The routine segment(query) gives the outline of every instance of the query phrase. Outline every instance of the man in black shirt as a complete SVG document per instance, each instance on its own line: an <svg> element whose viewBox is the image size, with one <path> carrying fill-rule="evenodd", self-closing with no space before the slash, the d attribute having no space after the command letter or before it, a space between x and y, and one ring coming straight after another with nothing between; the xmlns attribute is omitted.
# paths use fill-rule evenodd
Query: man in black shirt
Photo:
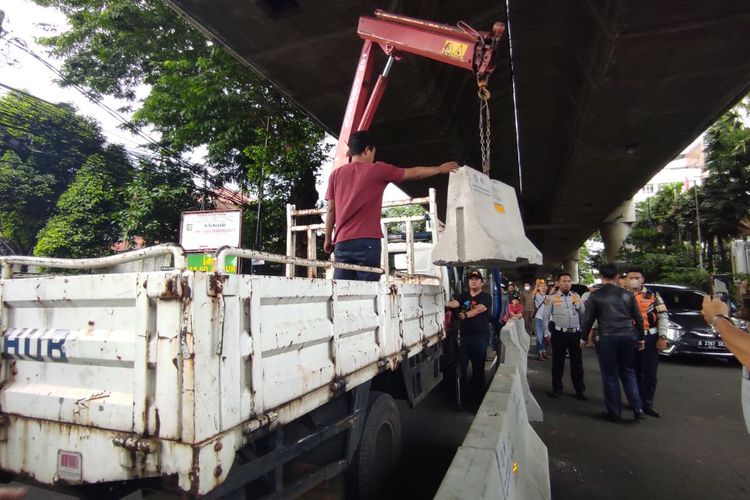
<svg viewBox="0 0 750 500"><path fill-rule="evenodd" d="M590 295L587 301L582 327L582 341L587 341L586 337L594 322L598 321L598 333L597 352L602 376L605 408L602 416L613 421L620 420L621 410L620 376L621 377L626 395L633 410L635 421L644 418L634 367L636 349L640 351L644 349L644 324L642 315L634 295L630 292L616 285L617 270L614 265L608 264L599 269L603 285L597 292Z"/></svg>
<svg viewBox="0 0 750 500"><path fill-rule="evenodd" d="M469 361L472 365L472 377L469 395L477 402L481 401L482 394L484 387L484 367L490 335L490 321L491 299L490 295L482 291L483 277L479 271L474 271L469 274L468 281L468 291L460 294L446 304L446 308L459 309L456 317L459 321L460 341L460 358L462 379L466 381L466 374Z"/></svg>

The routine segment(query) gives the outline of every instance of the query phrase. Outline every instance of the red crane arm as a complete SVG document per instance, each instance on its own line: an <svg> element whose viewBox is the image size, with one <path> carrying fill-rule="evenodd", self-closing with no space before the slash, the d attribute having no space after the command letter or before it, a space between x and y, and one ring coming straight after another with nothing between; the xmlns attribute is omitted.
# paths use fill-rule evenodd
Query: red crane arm
<svg viewBox="0 0 750 500"><path fill-rule="evenodd" d="M362 16L359 21L358 33L364 42L339 136L334 163L334 169L347 162L348 139L353 130L363 130L369 128L385 89L393 60L399 60L406 52L473 71L480 82L485 82L494 69L494 57L505 27L501 22L495 22L491 32L477 32L463 23L457 27L388 13L378 10L375 18ZM373 84L373 72L375 58L373 52L375 45L380 46L389 59L383 72Z"/></svg>

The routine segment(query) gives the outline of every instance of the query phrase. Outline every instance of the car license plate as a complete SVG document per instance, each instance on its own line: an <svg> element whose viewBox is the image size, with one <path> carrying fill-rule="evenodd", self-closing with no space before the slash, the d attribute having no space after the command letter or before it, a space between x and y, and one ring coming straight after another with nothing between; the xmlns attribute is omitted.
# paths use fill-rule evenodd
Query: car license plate
<svg viewBox="0 0 750 500"><path fill-rule="evenodd" d="M724 342L719 340L713 340L709 341L698 341L698 347L715 348L724 348L725 346Z"/></svg>
<svg viewBox="0 0 750 500"><path fill-rule="evenodd" d="M82 481L82 454L78 452L73 452L58 450L57 471L57 477L71 481Z"/></svg>

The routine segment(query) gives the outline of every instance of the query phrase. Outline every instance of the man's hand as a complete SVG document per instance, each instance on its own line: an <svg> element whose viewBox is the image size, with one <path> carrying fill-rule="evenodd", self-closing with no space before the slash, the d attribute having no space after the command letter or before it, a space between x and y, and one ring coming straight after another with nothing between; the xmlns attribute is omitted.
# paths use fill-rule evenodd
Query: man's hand
<svg viewBox="0 0 750 500"><path fill-rule="evenodd" d="M637 347L637 351L643 351L645 348L645 341L641 340L640 340L636 342Z"/></svg>
<svg viewBox="0 0 750 500"><path fill-rule="evenodd" d="M667 340L664 338L659 338L657 341L656 345L656 349L659 351L663 351L667 349L668 343L667 345Z"/></svg>
<svg viewBox="0 0 750 500"><path fill-rule="evenodd" d="M460 167L457 162L453 161L449 161L451 162L446 162L442 164L438 167L441 173L444 174L448 174L457 171Z"/></svg>
<svg viewBox="0 0 750 500"><path fill-rule="evenodd" d="M586 343L585 346L588 348L594 348L595 346L595 342L594 344L593 340L589 339Z"/></svg>
<svg viewBox="0 0 750 500"><path fill-rule="evenodd" d="M324 243L323 247L325 252L329 254L333 252L334 246L330 238L326 237Z"/></svg>
<svg viewBox="0 0 750 500"><path fill-rule="evenodd" d="M580 340L580 342L579 346L582 351L586 346L586 342L585 342L582 340Z"/></svg>
<svg viewBox="0 0 750 500"><path fill-rule="evenodd" d="M729 315L729 308L727 304L717 297L711 298L708 296L704 296L701 312L706 322L711 325L717 315Z"/></svg>

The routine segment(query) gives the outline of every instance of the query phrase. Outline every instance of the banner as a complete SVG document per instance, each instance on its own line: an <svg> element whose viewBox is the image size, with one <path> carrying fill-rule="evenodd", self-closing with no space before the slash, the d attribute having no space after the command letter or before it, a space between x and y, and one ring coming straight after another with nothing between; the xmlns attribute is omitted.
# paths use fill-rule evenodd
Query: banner
<svg viewBox="0 0 750 500"><path fill-rule="evenodd" d="M209 254L194 253L190 254L187 254L187 268L192 271L213 272L214 260L214 254ZM238 274L238 257L234 256L227 256L225 260L225 272L231 274Z"/></svg>

